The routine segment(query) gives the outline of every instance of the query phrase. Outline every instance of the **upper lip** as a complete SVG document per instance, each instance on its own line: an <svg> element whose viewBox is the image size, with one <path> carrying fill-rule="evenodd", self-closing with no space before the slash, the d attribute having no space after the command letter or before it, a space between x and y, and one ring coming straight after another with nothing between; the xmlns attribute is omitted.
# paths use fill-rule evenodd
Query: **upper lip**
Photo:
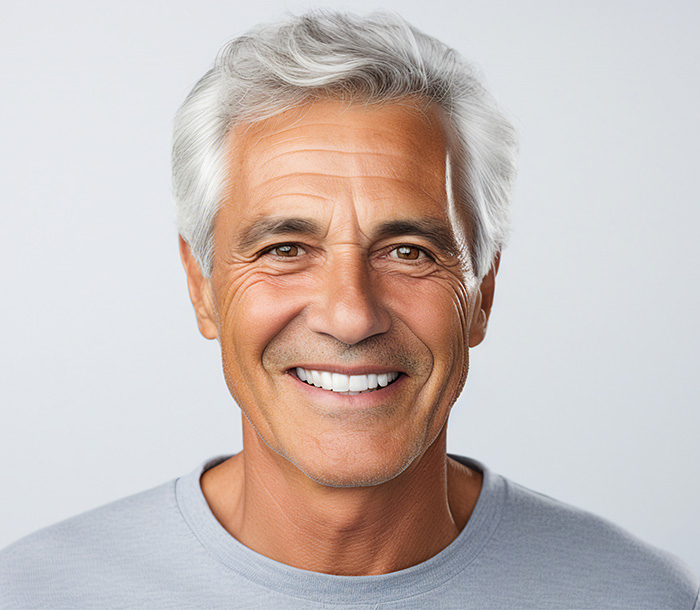
<svg viewBox="0 0 700 610"><path fill-rule="evenodd" d="M287 370L292 371L297 368L300 368L308 370L325 371L332 373L336 373L350 376L355 375L380 374L395 372L404 373L399 368L383 365L361 365L345 366L329 364L298 364L291 367Z"/></svg>

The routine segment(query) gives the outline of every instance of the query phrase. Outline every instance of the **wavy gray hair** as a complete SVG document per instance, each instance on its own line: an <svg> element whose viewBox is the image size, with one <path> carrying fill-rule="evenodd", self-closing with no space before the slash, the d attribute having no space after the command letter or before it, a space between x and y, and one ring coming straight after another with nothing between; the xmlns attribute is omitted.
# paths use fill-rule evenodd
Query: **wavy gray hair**
<svg viewBox="0 0 700 610"><path fill-rule="evenodd" d="M449 170L457 204L466 211L469 225L468 246L473 269L478 279L486 275L508 235L510 196L516 172L515 162L517 143L515 132L477 76L475 69L448 46L416 29L396 14L376 13L361 17L321 9L277 23L262 25L223 46L213 66L192 89L175 117L172 158L173 184L179 232L190 247L205 278L211 275L214 250L213 229L226 185L225 140L232 126L265 119L318 98L342 99L378 103L418 97L443 109L454 131Z"/></svg>

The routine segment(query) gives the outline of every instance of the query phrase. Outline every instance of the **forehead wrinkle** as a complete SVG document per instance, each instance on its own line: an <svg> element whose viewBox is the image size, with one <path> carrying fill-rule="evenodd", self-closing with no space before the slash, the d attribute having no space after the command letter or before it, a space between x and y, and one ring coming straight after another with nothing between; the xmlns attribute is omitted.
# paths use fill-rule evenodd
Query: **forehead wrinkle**
<svg viewBox="0 0 700 610"><path fill-rule="evenodd" d="M424 165L417 159L402 159L398 157L373 153L345 153L340 155L334 151L324 151L322 165L317 161L313 163L313 169L308 166L308 158L304 158L303 150L276 155L289 157L287 162L276 163L270 158L259 164L260 169L257 173L258 183L266 182L288 178L323 177L334 179L367 180L384 180L401 181L412 184L419 188L425 187L445 192L445 175L443 167L433 171L426 171ZM342 162L348 158L351 162Z"/></svg>
<svg viewBox="0 0 700 610"><path fill-rule="evenodd" d="M396 135L396 132L386 127L382 128L371 126L364 126L357 123L335 122L326 123L313 121L314 122L300 122L297 120L294 124L280 129L270 125L263 126L258 137L258 141L269 138L273 138L291 134L296 131L301 130L307 132L313 128L313 133L304 133L304 135L290 138L286 140L280 140L279 143L287 143L305 139L309 137L318 137L319 133L325 136L333 129L354 134L365 132L383 140L387 140L387 135L393 140L401 140L402 138ZM401 131L399 135L404 136L409 135L409 131ZM250 134L246 129L245 136ZM429 125L433 126L432 122L428 121Z"/></svg>
<svg viewBox="0 0 700 610"><path fill-rule="evenodd" d="M339 116L339 121L325 122L304 120L308 114L291 119L285 117L285 112L257 124L257 139L254 143L273 138L273 145L295 144L308 139L329 141L336 145L340 138L346 146L365 142L377 142L405 150L407 145L421 155L425 155L425 141L421 134L416 134L414 129L406 129L404 124L395 125L396 120L380 125L363 125L349 116L345 119L345 112L352 109L347 107ZM433 122L432 117L419 108L417 119L427 125L431 131L438 131L437 149L444 150L445 144L445 135L441 120ZM281 136L293 134L301 129L302 135L281 139ZM279 127L290 120L294 120L291 125ZM250 137L251 133L246 130L242 135ZM404 108L411 109L410 105Z"/></svg>
<svg viewBox="0 0 700 610"><path fill-rule="evenodd" d="M335 148L303 148L284 151L272 156L265 156L265 161L270 162L283 157L299 154L316 153L323 153L327 155L356 156L359 158L374 157L384 157L398 160L402 163L406 163L406 157L386 152L381 152L369 150L360 150L346 151Z"/></svg>
<svg viewBox="0 0 700 610"><path fill-rule="evenodd" d="M310 198L319 199L323 201L329 200L329 197L322 195L310 193L302 192L281 192L283 193L273 194L266 197L266 200L270 200L278 198L296 198L294 197L303 198Z"/></svg>
<svg viewBox="0 0 700 610"><path fill-rule="evenodd" d="M324 133L320 134L306 134L302 137L273 142L259 150L258 142L242 147L245 151L242 156L246 160L256 155L268 162L284 156L297 154L322 153L326 155L355 156L360 159L368 157L387 158L387 163L396 163L400 166L418 162L423 168L425 158L435 156L441 159L445 156L445 148L441 145L426 145L425 141L411 137L404 131L401 137L394 137L393 132L381 133L373 140L342 139L342 135Z"/></svg>
<svg viewBox="0 0 700 610"><path fill-rule="evenodd" d="M355 124L350 125L336 122L325 123L319 122L307 122L301 123L297 121L293 124L287 127L280 129L268 129L268 133L263 132L258 138L262 139L274 137L290 134L301 129L307 131L311 128L317 128L325 136L328 132L328 128L337 128L355 133L362 131L377 132L381 131L373 127L366 127ZM280 143L291 142L309 137L309 135L305 134L302 136L297 136L288 140L281 140ZM314 133L313 138L319 134Z"/></svg>
<svg viewBox="0 0 700 610"><path fill-rule="evenodd" d="M389 176L375 175L369 174L343 175L313 172L293 172L285 175L274 175L268 178L262 180L256 185L256 189L262 186L289 179L308 178L351 180L355 179L360 180L379 180L392 183L396 182L403 186L411 186L431 199L442 204L445 202L436 199L432 196L419 185L413 182L407 182L400 178L396 178ZM371 188L364 184L357 185L367 190ZM440 194L447 196L442 191L447 189L441 189Z"/></svg>
<svg viewBox="0 0 700 610"><path fill-rule="evenodd" d="M440 191L440 198L437 198L419 184L412 182L407 182L399 178L381 177L382 180L389 182L397 182L412 194L416 194L420 196L419 198L424 198L442 208L446 205L446 194ZM374 184L366 184L362 183L356 186L358 192L364 194L375 203L379 203L391 201L396 199L396 193L389 195L382 195Z"/></svg>
<svg viewBox="0 0 700 610"><path fill-rule="evenodd" d="M371 178L359 182L353 181L344 176L329 175L324 173L308 173L298 172L282 176L272 176L249 189L248 195L250 204L258 210L264 212L266 203L275 199L283 201L287 199L295 210L306 207L302 199L309 198L315 199L322 208L334 203L339 193L333 186L327 184L329 180L339 179L345 183L344 197L356 201L362 198L369 200L375 205L381 205L386 202L394 201L398 198L414 201L427 201L443 211L447 204L447 195L443 189L433 194L417 183L386 176L354 176L349 178ZM400 189L391 189L388 195L377 182L377 178L386 183L399 185ZM285 181L290 182L290 192L285 191ZM298 202L291 203L296 197ZM306 187L300 191L299 186ZM333 197L328 193L334 193Z"/></svg>
<svg viewBox="0 0 700 610"><path fill-rule="evenodd" d="M314 127L319 127L314 132L320 131L322 135L328 135L328 128L336 128L355 133L362 132L377 133L377 139L404 142L408 138L417 150L421 150L425 144L421 136L414 134L413 130L397 129L396 120L382 123L381 126L371 125L362 125L352 119L353 110L369 116L388 107L401 107L409 115L440 133L440 142L444 147L446 135L442 109L430 103L415 103L427 100L408 98L400 98L388 104L382 104L375 107L349 102L343 102L330 98L310 102L264 119L235 125L229 130L227 146L231 148L236 147L236 140L258 138L253 143L301 129L307 130ZM323 113L328 114L339 120L327 122L320 118L307 120L314 110L319 110ZM332 109L339 105L342 107L340 113ZM292 138L281 142L292 141L298 138ZM314 133L312 137L317 137L319 133ZM308 137L306 133L301 139Z"/></svg>

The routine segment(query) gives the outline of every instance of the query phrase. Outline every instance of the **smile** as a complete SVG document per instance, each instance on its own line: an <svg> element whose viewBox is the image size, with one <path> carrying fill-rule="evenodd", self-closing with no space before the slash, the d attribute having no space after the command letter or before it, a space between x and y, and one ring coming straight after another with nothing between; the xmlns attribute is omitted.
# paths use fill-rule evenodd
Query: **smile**
<svg viewBox="0 0 700 610"><path fill-rule="evenodd" d="M348 375L317 370L313 370L296 367L294 370L298 378L310 385L327 390L352 396L360 393L369 392L388 386L400 376L399 372L357 375Z"/></svg>

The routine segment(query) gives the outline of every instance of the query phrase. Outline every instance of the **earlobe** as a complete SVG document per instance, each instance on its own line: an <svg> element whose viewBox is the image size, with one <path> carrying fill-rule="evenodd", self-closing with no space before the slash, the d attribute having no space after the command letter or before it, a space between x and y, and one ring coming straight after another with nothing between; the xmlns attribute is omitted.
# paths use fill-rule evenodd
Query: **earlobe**
<svg viewBox="0 0 700 610"><path fill-rule="evenodd" d="M218 339L218 332L209 280L202 275L200 268L186 241L179 235L179 246L182 263L186 273L189 295L195 311L200 332L206 339Z"/></svg>
<svg viewBox="0 0 700 610"><path fill-rule="evenodd" d="M478 290L470 327L469 332L469 347L474 347L480 344L485 337L487 327L492 307L495 289L495 278L499 268L500 262L500 251L494 259L494 261L489 271L483 279Z"/></svg>

